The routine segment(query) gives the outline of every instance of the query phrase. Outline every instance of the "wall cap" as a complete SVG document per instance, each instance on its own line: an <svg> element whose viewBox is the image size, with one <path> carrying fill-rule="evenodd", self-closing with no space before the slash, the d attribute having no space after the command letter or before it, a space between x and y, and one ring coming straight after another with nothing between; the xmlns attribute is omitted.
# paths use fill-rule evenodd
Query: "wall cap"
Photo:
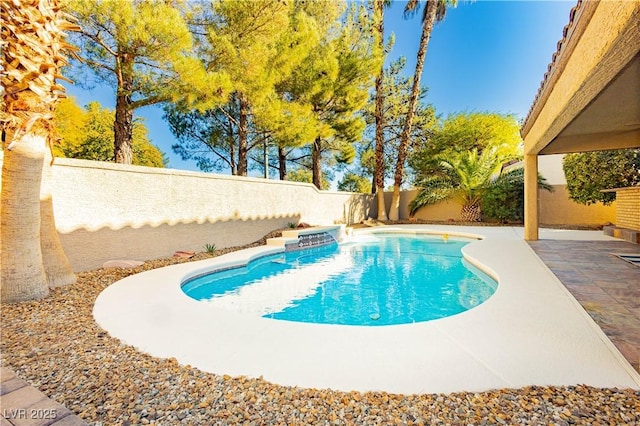
<svg viewBox="0 0 640 426"><path fill-rule="evenodd" d="M605 193L622 191L629 190L640 190L640 185L635 185L637 186L624 187L616 188L601 190L599 191Z"/></svg>

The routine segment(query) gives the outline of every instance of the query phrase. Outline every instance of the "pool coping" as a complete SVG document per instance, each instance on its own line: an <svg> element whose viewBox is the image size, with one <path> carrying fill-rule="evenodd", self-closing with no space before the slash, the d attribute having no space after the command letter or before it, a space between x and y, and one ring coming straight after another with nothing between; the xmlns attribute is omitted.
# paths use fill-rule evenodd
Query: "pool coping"
<svg viewBox="0 0 640 426"><path fill-rule="evenodd" d="M99 295L94 306L94 317L100 326L119 339L157 357L174 357L180 362L211 373L257 377L279 384L315 388L403 393L434 393L512 388L530 385L583 385L640 389L640 376L573 297L522 239L522 229L510 227L472 227L441 225L399 225L355 230L355 234L386 231L445 233L483 238L465 246L462 251L466 259L499 281L497 292L481 306L451 317L420 323L390 326L364 327L297 323L251 317L238 313L213 309L186 296L180 289L180 283L211 268L239 266L253 258L280 252L284 248L260 246L207 260L165 267L130 276L110 286ZM543 230L543 238L576 239L611 239L598 232Z"/></svg>

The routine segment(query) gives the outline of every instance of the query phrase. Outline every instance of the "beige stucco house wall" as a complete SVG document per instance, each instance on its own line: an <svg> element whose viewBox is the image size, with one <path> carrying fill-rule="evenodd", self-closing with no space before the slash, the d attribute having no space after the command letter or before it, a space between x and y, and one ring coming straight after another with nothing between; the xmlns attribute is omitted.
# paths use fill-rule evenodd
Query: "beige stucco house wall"
<svg viewBox="0 0 640 426"><path fill-rule="evenodd" d="M521 129L524 144L525 184L525 240L536 240L538 236L538 227L541 221L541 198L536 183L540 156L563 153L630 148L640 148L640 1L586 1L580 0L571 12L569 22L565 29L530 111Z"/></svg>
<svg viewBox="0 0 640 426"><path fill-rule="evenodd" d="M540 191L539 196L539 219L541 226L548 225L575 225L598 226L609 224L614 222L616 218L615 202L610 205L604 205L600 203L589 205L585 205L574 202L569 197L569 193L566 185L553 185L554 192Z"/></svg>
<svg viewBox="0 0 640 426"><path fill-rule="evenodd" d="M540 156L538 160L538 166L539 172L553 188L553 192L545 191L539 191L539 221L541 225L575 225L600 226L614 222L616 218L616 211L615 202L609 205L598 203L587 205L580 204L570 199L562 164L563 154Z"/></svg>

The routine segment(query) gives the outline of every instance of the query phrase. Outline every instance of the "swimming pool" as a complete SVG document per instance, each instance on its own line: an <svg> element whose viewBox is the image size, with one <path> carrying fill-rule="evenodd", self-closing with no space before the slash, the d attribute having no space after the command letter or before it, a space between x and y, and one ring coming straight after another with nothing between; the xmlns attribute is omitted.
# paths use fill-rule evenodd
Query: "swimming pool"
<svg viewBox="0 0 640 426"><path fill-rule="evenodd" d="M469 227L449 225L399 225L353 230L357 238L373 233L444 234L469 237L475 240L462 248L464 257L500 282L495 293L485 302L473 309L435 321L379 327L361 327L274 320L211 307L188 296L180 289L183 282L211 271L239 267L262 257L283 252L282 245L270 244L234 252L202 261L182 263L129 276L107 287L96 299L93 314L98 325L112 336L155 357L174 358L181 364L219 375L258 377L282 385L321 389L380 391L405 394L488 390L536 385L568 385L585 384L598 387L640 387L640 377L588 315L523 240L522 227ZM604 237L596 231L542 230L541 238L562 239Z"/></svg>
<svg viewBox="0 0 640 426"><path fill-rule="evenodd" d="M218 308L271 319L326 324L369 326L395 325L427 321L451 316L473 308L487 300L497 289L497 282L465 261L460 249L473 240L429 235L381 234L359 237L344 243L293 251L262 257L242 267L211 273L188 280L182 285L182 289L188 296Z"/></svg>

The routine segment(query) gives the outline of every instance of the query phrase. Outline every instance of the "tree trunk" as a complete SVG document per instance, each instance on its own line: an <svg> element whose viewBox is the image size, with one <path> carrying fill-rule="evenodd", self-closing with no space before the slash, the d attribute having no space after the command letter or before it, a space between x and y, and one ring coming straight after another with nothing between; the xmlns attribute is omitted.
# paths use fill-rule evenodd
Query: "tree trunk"
<svg viewBox="0 0 640 426"><path fill-rule="evenodd" d="M133 61L126 54L118 57L119 62L118 75L118 85L116 97L116 106L114 128L114 140L115 162L123 164L132 164L133 153L132 148L133 120L132 95Z"/></svg>
<svg viewBox="0 0 640 426"><path fill-rule="evenodd" d="M377 187L375 196L376 196L378 216L377 215L377 220L382 221L388 221L389 219L386 213L386 205L385 200L384 191L382 187Z"/></svg>
<svg viewBox="0 0 640 426"><path fill-rule="evenodd" d="M41 206L41 189L45 154L48 150L47 143L51 130L50 118L62 88L56 84L60 68L67 63L63 53L70 47L65 41L66 31L76 29L65 18L58 0L4 2L0 10L4 35L10 48L2 50L2 63L7 70L2 79L3 87L7 94L4 98L3 111L3 133L6 137L2 170L2 185L0 193L0 294L3 302L14 302L44 298L49 292L49 288L43 260L41 237L43 218L45 226L51 224L55 232L50 196L42 197L46 202ZM50 194L50 189L46 186L44 194ZM48 239L44 247L48 250L50 246Z"/></svg>
<svg viewBox="0 0 640 426"><path fill-rule="evenodd" d="M375 108L375 121L376 125L375 132L375 164L374 179L377 197L377 219L383 221L388 220L384 198L384 174L385 170L384 157L384 113L383 109L384 99L383 89L384 65L382 63L378 75L375 81L376 99ZM374 4L374 8L377 19L377 33L379 49L384 52L384 26L383 22L384 16L384 8L382 0L375 0Z"/></svg>
<svg viewBox="0 0 640 426"><path fill-rule="evenodd" d="M400 186L394 185L392 195L391 203L389 209L389 215L388 219L392 221L400 220L399 212L400 192Z"/></svg>
<svg viewBox="0 0 640 426"><path fill-rule="evenodd" d="M280 181L281 180L286 180L287 171L286 164L286 153L284 147L279 146L278 149L279 174Z"/></svg>
<svg viewBox="0 0 640 426"><path fill-rule="evenodd" d="M13 137L13 133L8 132L4 152L0 209L0 232L1 286L0 290L2 302L9 303L44 298L49 292L43 262L40 241L40 190L46 138L43 134L28 133L22 136L14 145L11 151L7 148Z"/></svg>
<svg viewBox="0 0 640 426"><path fill-rule="evenodd" d="M463 205L461 211L461 219L466 222L480 222L482 219L482 215L480 203L477 201L471 202Z"/></svg>
<svg viewBox="0 0 640 426"><path fill-rule="evenodd" d="M230 118L228 120L228 132L227 136L229 151L229 161L232 175L237 175L237 168L236 155L234 134L233 123Z"/></svg>
<svg viewBox="0 0 640 426"><path fill-rule="evenodd" d="M322 141L320 137L317 137L314 141L313 145L312 158L312 182L317 188L321 190L322 186L321 157L321 143Z"/></svg>
<svg viewBox="0 0 640 426"><path fill-rule="evenodd" d="M76 277L70 264L63 250L56 227L54 215L51 189L52 169L52 158L50 149L45 149L40 196L40 213L41 217L40 236L40 241L44 268L49 288L71 284L76 282Z"/></svg>
<svg viewBox="0 0 640 426"><path fill-rule="evenodd" d="M265 179L269 179L269 161L268 148L268 144L267 137L263 136L264 138L263 143L264 173L264 177Z"/></svg>
<svg viewBox="0 0 640 426"><path fill-rule="evenodd" d="M426 12L422 28L422 32L418 51L415 71L410 99L408 107L407 117L401 134L395 173L394 178L394 185L393 196L390 208L389 215L390 220L399 220L399 201L400 189L404 175L404 169L412 126L416 107L420 90L420 82L422 73L424 66L424 62L431 33L435 22L438 5L436 1L426 1Z"/></svg>
<svg viewBox="0 0 640 426"><path fill-rule="evenodd" d="M239 141L238 152L238 159L237 174L240 176L247 176L247 168L248 170L247 162L248 140L248 124L249 104L244 95L239 93L239 102L240 106L239 115L238 137Z"/></svg>

